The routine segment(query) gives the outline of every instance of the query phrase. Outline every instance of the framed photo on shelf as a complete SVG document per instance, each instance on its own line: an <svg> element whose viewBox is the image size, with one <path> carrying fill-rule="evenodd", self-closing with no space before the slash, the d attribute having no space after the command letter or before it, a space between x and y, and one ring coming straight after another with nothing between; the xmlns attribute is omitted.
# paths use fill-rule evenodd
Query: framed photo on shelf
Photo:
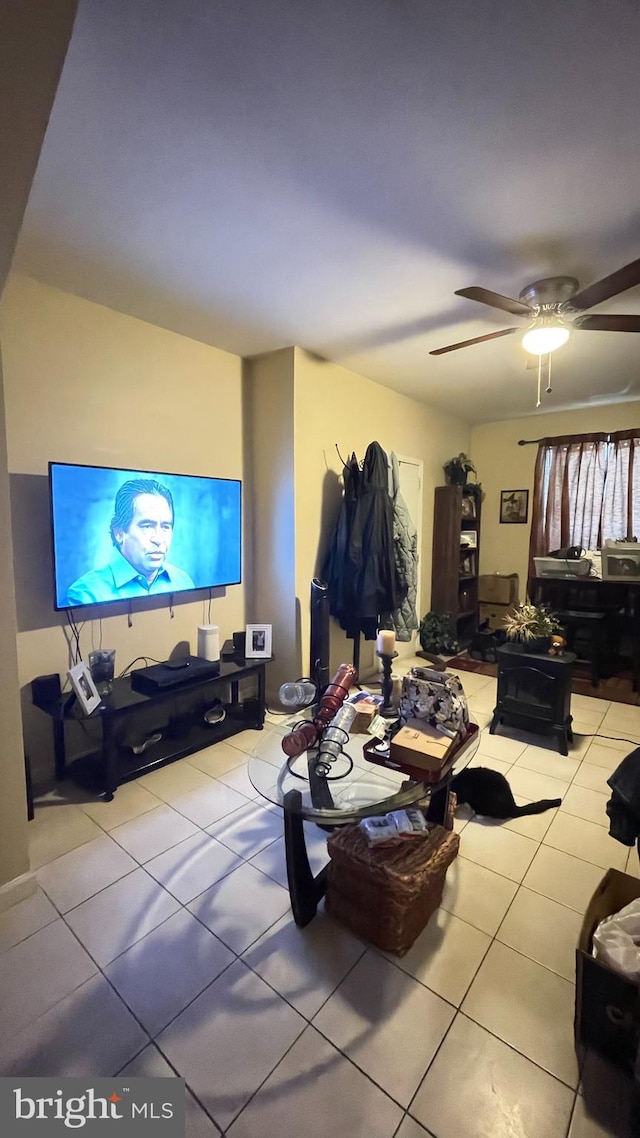
<svg viewBox="0 0 640 1138"><path fill-rule="evenodd" d="M266 658L271 657L272 651L272 626L264 624L251 624L246 626L245 659L258 658Z"/></svg>
<svg viewBox="0 0 640 1138"><path fill-rule="evenodd" d="M475 529L470 529L461 532L460 537L460 547L466 549L477 549L477 533Z"/></svg>
<svg viewBox="0 0 640 1138"><path fill-rule="evenodd" d="M471 495L463 495L461 503L461 518L464 520L476 520L476 503L475 496Z"/></svg>
<svg viewBox="0 0 640 1138"><path fill-rule="evenodd" d="M475 566L473 554L463 555L460 564L460 575L463 577L470 577L475 575Z"/></svg>
<svg viewBox="0 0 640 1138"><path fill-rule="evenodd" d="M500 496L500 524L526 524L528 517L528 507L529 491L525 489L518 490L502 490Z"/></svg>
<svg viewBox="0 0 640 1138"><path fill-rule="evenodd" d="M86 715L91 714L99 706L101 699L94 682L87 664L82 661L69 670L67 674L75 694Z"/></svg>

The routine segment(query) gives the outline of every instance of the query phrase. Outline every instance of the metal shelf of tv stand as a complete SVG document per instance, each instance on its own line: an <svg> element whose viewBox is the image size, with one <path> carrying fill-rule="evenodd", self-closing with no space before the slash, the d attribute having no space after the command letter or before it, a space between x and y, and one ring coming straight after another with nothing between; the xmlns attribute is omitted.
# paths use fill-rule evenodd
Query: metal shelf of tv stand
<svg viewBox="0 0 640 1138"><path fill-rule="evenodd" d="M265 666L269 659L256 659L242 662L222 661L216 674L153 693L142 693L131 688L131 675L114 680L112 691L90 716L83 716L74 696L65 695L52 704L36 704L53 719L55 769L58 780L64 777L68 771L65 738L65 723L71 721L84 722L99 721L101 725L101 746L95 757L103 763L105 800L111 801L118 786L154 769L161 767L249 728L263 730L265 709ZM226 715L221 723L183 733L183 737L164 736L137 757L129 747L125 751L118 743L116 733L118 723L138 709L155 705L168 705L173 700L196 696L210 687L213 700L216 687L230 685L232 702L225 705ZM242 680L255 675L257 683L257 696L245 705L239 700L239 685Z"/></svg>

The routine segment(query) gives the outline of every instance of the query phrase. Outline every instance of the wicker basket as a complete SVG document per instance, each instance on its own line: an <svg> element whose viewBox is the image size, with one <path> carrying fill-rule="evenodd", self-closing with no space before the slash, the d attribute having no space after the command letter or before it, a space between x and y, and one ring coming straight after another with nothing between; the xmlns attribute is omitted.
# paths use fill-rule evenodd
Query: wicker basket
<svg viewBox="0 0 640 1138"><path fill-rule="evenodd" d="M371 847L357 824L333 831L328 841L330 860L325 909L353 932L380 948L400 956L406 953L441 902L447 868L458 854L459 836L454 832L433 824L424 836L404 839L392 845Z"/></svg>

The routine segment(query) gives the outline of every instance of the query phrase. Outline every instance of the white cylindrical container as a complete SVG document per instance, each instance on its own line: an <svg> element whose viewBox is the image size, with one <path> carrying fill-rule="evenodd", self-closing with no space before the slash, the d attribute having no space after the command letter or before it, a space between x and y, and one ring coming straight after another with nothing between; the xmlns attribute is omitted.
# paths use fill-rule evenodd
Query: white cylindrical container
<svg viewBox="0 0 640 1138"><path fill-rule="evenodd" d="M209 661L220 661L220 656L219 627L215 625L203 625L198 627L198 656Z"/></svg>

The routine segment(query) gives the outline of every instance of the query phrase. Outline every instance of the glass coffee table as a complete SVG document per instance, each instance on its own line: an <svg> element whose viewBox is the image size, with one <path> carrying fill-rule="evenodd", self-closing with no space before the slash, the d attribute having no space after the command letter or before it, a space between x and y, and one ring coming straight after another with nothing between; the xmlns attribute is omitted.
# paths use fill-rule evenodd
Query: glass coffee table
<svg viewBox="0 0 640 1138"><path fill-rule="evenodd" d="M316 915L318 903L326 891L328 865L314 877L310 867L306 848L303 823L309 821L328 831L340 826L411 805L430 797L427 815L430 821L442 824L447 814L450 779L470 762L478 748L480 732L474 723L475 735L459 758L454 761L437 783L417 782L403 773L370 761L365 757L364 744L371 745L371 736L364 734L351 735L342 753L326 772L319 762L317 748L313 747L293 759L288 759L282 748L282 739L290 733L293 719L287 719L283 724L267 724L249 759L248 772L252 785L268 801L283 808L285 847L288 883L294 920L302 928Z"/></svg>

